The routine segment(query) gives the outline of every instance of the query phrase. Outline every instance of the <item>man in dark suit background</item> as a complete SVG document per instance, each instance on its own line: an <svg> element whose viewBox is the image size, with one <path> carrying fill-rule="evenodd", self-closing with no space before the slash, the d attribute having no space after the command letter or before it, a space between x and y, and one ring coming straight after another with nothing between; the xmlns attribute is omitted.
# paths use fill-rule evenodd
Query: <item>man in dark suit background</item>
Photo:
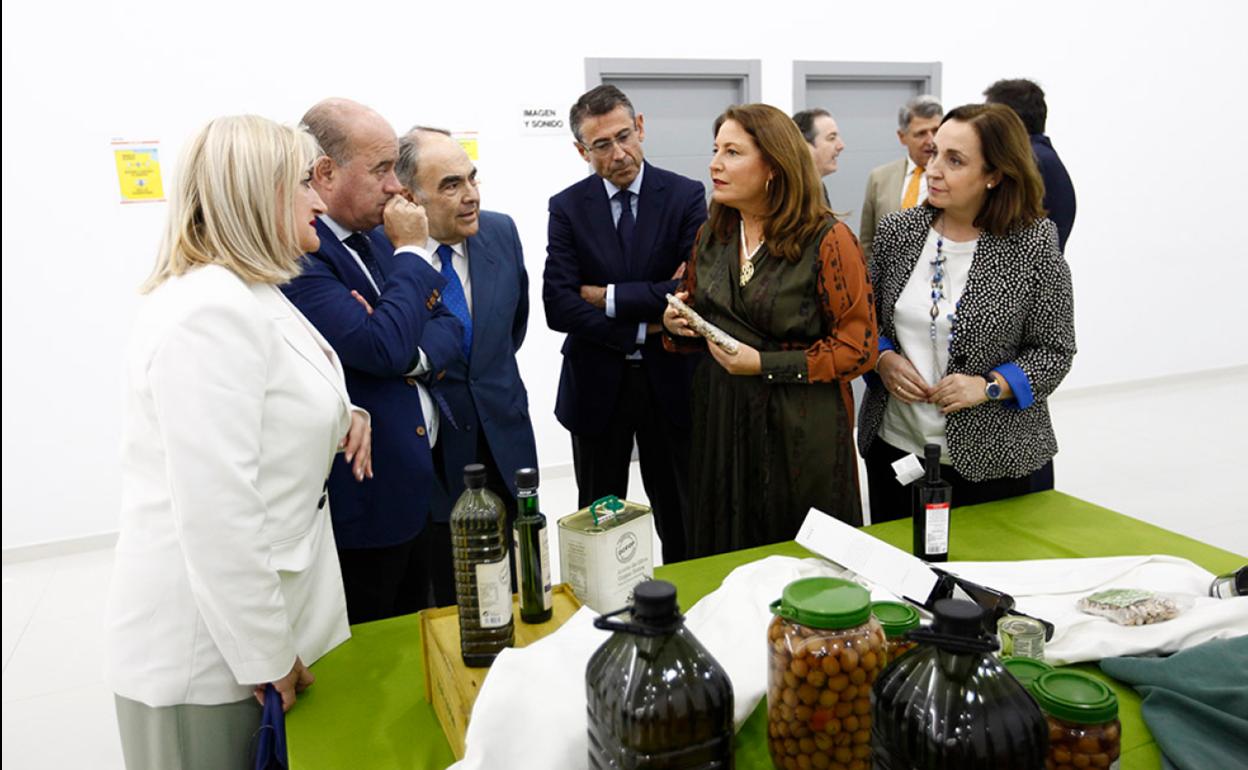
<svg viewBox="0 0 1248 770"><path fill-rule="evenodd" d="M446 281L420 257L429 235L424 208L397 195L403 189L393 171L398 155L397 137L387 122L373 110L345 99L328 99L312 107L302 119L325 153L313 166L310 182L326 203L326 213L315 223L322 242L319 251L305 256L304 272L283 290L330 343L343 361L351 401L369 411L372 416L374 477L355 485L345 462L336 460L327 487L351 624L413 612L429 605L433 596L430 564L434 554L427 522L435 481L431 453L438 417L421 377L435 378L462 357L460 323L440 300Z"/></svg>
<svg viewBox="0 0 1248 770"><path fill-rule="evenodd" d="M442 303L456 315L464 328L464 359L450 363L436 386L455 420L442 423L433 457L442 479L433 504L435 543L444 558L435 562L435 571L450 578L449 513L464 488L463 466L479 462L487 468L487 486L504 500L512 521L516 512L515 471L521 468L538 466L525 386L515 357L526 335L529 308L528 281L518 230L509 215L481 210L476 168L462 147L445 130L415 127L400 139L396 176L428 213L428 237L422 257L447 280ZM453 582L435 581L439 604L455 603ZM449 585L449 595L441 595L441 585Z"/></svg>
<svg viewBox="0 0 1248 770"><path fill-rule="evenodd" d="M606 495L626 496L633 443L636 439L644 485L654 513L665 564L684 559L692 357L664 352L659 334L666 293L674 291L699 229L707 217L703 184L643 162L644 118L618 88L604 84L584 94L571 109L570 124L578 153L596 172L552 197L549 204L548 251L542 295L549 327L567 334L555 416L571 432L580 507Z"/></svg>
<svg viewBox="0 0 1248 770"><path fill-rule="evenodd" d="M1029 134L1033 152L1045 186L1043 206L1057 227L1060 247L1063 252L1072 229L1076 214L1076 199L1072 181L1065 167L1053 147L1050 138L1045 134L1047 118L1047 105L1044 92L1038 84L1026 79L1004 79L995 82L983 92L987 102L1007 105L1018 114Z"/></svg>

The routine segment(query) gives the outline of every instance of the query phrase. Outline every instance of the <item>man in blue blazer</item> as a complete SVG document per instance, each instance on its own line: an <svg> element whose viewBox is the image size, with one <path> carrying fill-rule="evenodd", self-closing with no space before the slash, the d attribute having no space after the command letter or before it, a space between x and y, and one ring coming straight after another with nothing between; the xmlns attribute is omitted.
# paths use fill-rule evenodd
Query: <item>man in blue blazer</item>
<svg viewBox="0 0 1248 770"><path fill-rule="evenodd" d="M528 279L517 229L509 215L481 210L476 168L464 150L445 130L416 127L401 138L396 176L428 213L429 233L423 255L433 269L446 279L442 303L458 317L464 329L463 358L450 363L436 387L455 420L443 422L433 455L443 481L433 503L435 543L442 541L444 554L451 553L447 524L452 506L464 489L463 468L470 463L486 465L488 487L502 498L513 521L516 509L515 471L538 465L526 391L515 357L526 335L529 308ZM450 560L437 567L449 577ZM454 603L454 595L437 598Z"/></svg>
<svg viewBox="0 0 1248 770"><path fill-rule="evenodd" d="M305 270L283 290L331 344L342 360L352 401L371 412L373 478L354 480L344 459L336 460L328 483L328 493L351 624L409 613L429 605L433 594L431 568L433 550L426 524L435 487L431 448L437 415L424 383L460 360L462 332L459 322L440 300L446 281L419 256L428 235L424 208L397 195L402 189L393 171L399 148L393 129L374 111L353 102L334 98L315 105L302 119L326 153L313 166L310 182L326 203L326 213L315 223L321 239L320 251L305 256ZM375 229L384 222L385 234Z"/></svg>
<svg viewBox="0 0 1248 770"><path fill-rule="evenodd" d="M638 448L642 477L662 543L665 564L684 559L691 374L694 357L663 351L660 320L666 306L665 295L674 291L699 229L707 217L703 184L643 162L644 119L619 89L604 84L583 95L572 108L570 118L576 148L596 173L550 198L547 259L542 294L549 327L567 334L555 416L571 432L580 506L606 495L626 496L634 439Z"/></svg>
<svg viewBox="0 0 1248 770"><path fill-rule="evenodd" d="M1037 83L1024 79L1006 79L995 82L984 91L986 102L1003 104L1013 109L1022 121L1028 132L1034 156L1045 185L1043 205L1048 217L1057 225L1059 246L1063 253L1076 216L1076 196L1070 176L1052 145L1051 139L1045 134L1047 118L1047 105L1044 92Z"/></svg>

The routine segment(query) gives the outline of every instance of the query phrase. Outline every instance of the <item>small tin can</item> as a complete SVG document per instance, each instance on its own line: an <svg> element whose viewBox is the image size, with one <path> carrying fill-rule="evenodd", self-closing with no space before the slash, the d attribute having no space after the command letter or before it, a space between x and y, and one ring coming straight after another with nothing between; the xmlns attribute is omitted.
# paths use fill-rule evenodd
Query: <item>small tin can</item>
<svg viewBox="0 0 1248 770"><path fill-rule="evenodd" d="M998 634L1001 642L1000 653L1002 657L1009 656L1044 660L1045 627L1039 621L1026 617L1007 615L998 620Z"/></svg>

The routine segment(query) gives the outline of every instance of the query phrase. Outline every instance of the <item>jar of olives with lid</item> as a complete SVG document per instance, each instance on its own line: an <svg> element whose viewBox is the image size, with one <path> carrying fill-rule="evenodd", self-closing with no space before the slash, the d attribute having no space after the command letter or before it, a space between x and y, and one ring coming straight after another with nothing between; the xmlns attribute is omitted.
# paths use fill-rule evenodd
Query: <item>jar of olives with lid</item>
<svg viewBox="0 0 1248 770"><path fill-rule="evenodd" d="M779 770L839 768L867 770L872 766L871 739L871 687L886 662L883 629L871 613L869 593L865 588L847 580L832 578L808 578L790 583L770 609L775 616L768 629L769 656L768 729L771 757Z"/></svg>
<svg viewBox="0 0 1248 770"><path fill-rule="evenodd" d="M1076 768L1106 768L1116 770L1121 749L1121 726L1119 721L1117 697L1107 685L1089 675L1076 671L1059 669L1039 675L1031 684L1030 691L1044 713L1049 727L1049 749L1045 765L1048 770L1072 770Z"/></svg>

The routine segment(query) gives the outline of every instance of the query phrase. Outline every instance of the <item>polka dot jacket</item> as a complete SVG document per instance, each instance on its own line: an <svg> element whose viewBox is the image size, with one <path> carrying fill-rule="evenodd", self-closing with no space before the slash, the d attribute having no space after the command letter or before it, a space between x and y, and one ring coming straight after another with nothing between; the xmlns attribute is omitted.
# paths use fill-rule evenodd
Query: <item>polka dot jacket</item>
<svg viewBox="0 0 1248 770"><path fill-rule="evenodd" d="M953 467L971 481L1028 475L1046 463L1058 450L1046 400L1068 373L1076 350L1073 316L1073 295L1069 268L1058 248L1055 225L1046 218L999 237L985 231L978 240L964 293L957 304L947 373L985 376L996 368L1013 362L1026 378L1012 399L986 402L947 416L946 436ZM917 265L937 209L925 205L889 214L878 225L870 270L877 301L880 336L896 342L894 307L913 270L931 268ZM877 436L889 395L877 376L870 376L860 415L858 445L864 456Z"/></svg>

